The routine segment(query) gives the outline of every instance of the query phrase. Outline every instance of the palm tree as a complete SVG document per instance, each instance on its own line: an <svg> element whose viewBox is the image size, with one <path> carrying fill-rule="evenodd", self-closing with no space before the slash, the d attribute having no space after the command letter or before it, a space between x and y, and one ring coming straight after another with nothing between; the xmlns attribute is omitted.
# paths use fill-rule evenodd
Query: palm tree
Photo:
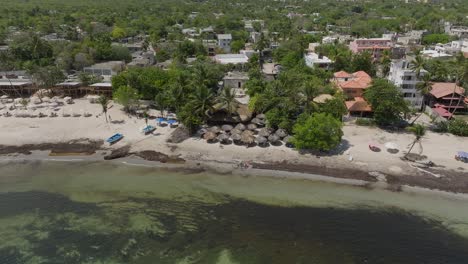
<svg viewBox="0 0 468 264"><path fill-rule="evenodd" d="M414 72L415 72L417 77L419 78L421 75L421 71L425 70L424 69L424 67L425 61L423 57L419 55L417 55L413 61L411 63L410 69Z"/></svg>
<svg viewBox="0 0 468 264"><path fill-rule="evenodd" d="M235 100L235 91L229 87L225 87L217 98L217 100L221 105L221 107L226 109L229 115L230 117L235 110L236 110L237 106L237 104Z"/></svg>
<svg viewBox="0 0 468 264"><path fill-rule="evenodd" d="M194 109L194 114L195 114L205 119L210 116L210 112L212 112L213 108L212 104L213 100L213 95L212 91L205 86L201 85L202 86L198 86L194 92L192 100L193 105L195 110Z"/></svg>
<svg viewBox="0 0 468 264"><path fill-rule="evenodd" d="M382 71L383 77L386 77L388 74L390 70L391 60L390 54L389 50L385 50L382 55L381 59Z"/></svg>
<svg viewBox="0 0 468 264"><path fill-rule="evenodd" d="M108 122L107 113L108 109L108 105L110 102L109 98L103 95L99 97L98 102L101 106L102 108L102 112L104 115L106 119L106 123Z"/></svg>
<svg viewBox="0 0 468 264"><path fill-rule="evenodd" d="M301 92L305 98L304 106L306 112L312 112L310 111L314 108L312 105L314 97L316 97L319 92L319 88L320 84L316 79L312 79L312 80L305 82L303 86L301 88Z"/></svg>
<svg viewBox="0 0 468 264"><path fill-rule="evenodd" d="M421 78L421 82L420 82L416 84L416 88L423 97L423 102L421 107L421 111L424 111L427 101L427 97L430 92L432 88L432 83L431 81L432 77L430 73L425 73Z"/></svg>
<svg viewBox="0 0 468 264"><path fill-rule="evenodd" d="M407 153L404 157L406 158L409 155L413 148L415 144L419 142L422 150L421 140L424 135L425 135L426 131L425 125L417 124L407 129L415 135L415 138L410 148Z"/></svg>

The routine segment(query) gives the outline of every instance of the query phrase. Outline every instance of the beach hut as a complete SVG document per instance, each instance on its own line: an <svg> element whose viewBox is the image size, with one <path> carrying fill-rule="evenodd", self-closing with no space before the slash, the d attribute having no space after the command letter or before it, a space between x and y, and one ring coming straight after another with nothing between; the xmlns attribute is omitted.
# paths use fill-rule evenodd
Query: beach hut
<svg viewBox="0 0 468 264"><path fill-rule="evenodd" d="M275 133L278 137L283 138L287 136L288 135L286 131L285 130L280 128L281 129L278 129Z"/></svg>
<svg viewBox="0 0 468 264"><path fill-rule="evenodd" d="M228 132L232 130L233 128L233 126L231 125L226 124L222 126L221 129L222 130L226 132Z"/></svg>
<svg viewBox="0 0 468 264"><path fill-rule="evenodd" d="M259 137L256 137L255 142L260 146L264 147L268 146L268 142L267 138L261 136L257 136Z"/></svg>
<svg viewBox="0 0 468 264"><path fill-rule="evenodd" d="M211 131L207 131L209 132L206 132L203 136L204 139L208 141L207 142L211 143L215 141L217 138L217 134Z"/></svg>
<svg viewBox="0 0 468 264"><path fill-rule="evenodd" d="M270 130L272 129L267 128L263 128L259 131L258 135L264 137L268 137L270 136L272 131Z"/></svg>
<svg viewBox="0 0 468 264"><path fill-rule="evenodd" d="M241 123L240 123L236 125L235 128L236 129L241 130L239 131L243 131L247 129L245 125Z"/></svg>

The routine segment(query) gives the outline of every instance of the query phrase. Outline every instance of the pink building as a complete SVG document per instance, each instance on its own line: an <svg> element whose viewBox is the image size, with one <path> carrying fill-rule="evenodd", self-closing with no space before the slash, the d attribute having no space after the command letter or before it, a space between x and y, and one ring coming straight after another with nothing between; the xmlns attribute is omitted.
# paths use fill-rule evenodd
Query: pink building
<svg viewBox="0 0 468 264"><path fill-rule="evenodd" d="M359 53L365 51L367 51L371 53L374 59L379 59L383 51L387 50L391 51L393 44L391 40L390 39L372 38L368 39L364 38L365 39L357 39L351 42L349 45L350 50L354 53Z"/></svg>

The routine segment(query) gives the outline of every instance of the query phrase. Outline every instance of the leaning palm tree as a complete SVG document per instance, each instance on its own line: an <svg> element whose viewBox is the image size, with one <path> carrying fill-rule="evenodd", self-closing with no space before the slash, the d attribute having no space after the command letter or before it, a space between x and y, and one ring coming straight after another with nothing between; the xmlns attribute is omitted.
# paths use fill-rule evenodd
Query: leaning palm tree
<svg viewBox="0 0 468 264"><path fill-rule="evenodd" d="M106 119L106 124L108 121L108 120L107 116L108 106L110 102L109 98L103 95L99 97L98 102L101 106L102 108L102 112L104 115Z"/></svg>
<svg viewBox="0 0 468 264"><path fill-rule="evenodd" d="M425 70L424 69L424 67L425 61L423 57L419 55L417 55L411 62L411 64L410 69L415 72L417 77L420 77L421 75L421 71Z"/></svg>
<svg viewBox="0 0 468 264"><path fill-rule="evenodd" d="M422 151L421 138L425 135L426 131L425 125L417 124L415 125L410 127L407 129L415 135L415 138L410 148L405 156L405 158L410 154L413 148L416 143L419 143L421 147L421 153Z"/></svg>
<svg viewBox="0 0 468 264"><path fill-rule="evenodd" d="M430 73L425 73L421 78L421 82L420 82L416 84L416 88L423 97L423 102L421 107L421 111L424 111L427 101L427 97L429 94L432 88L432 81L431 83L432 77Z"/></svg>
<svg viewBox="0 0 468 264"><path fill-rule="evenodd" d="M235 91L229 87L225 87L217 98L217 100L220 104L221 107L226 109L229 115L230 117L237 108L237 104L235 98Z"/></svg>

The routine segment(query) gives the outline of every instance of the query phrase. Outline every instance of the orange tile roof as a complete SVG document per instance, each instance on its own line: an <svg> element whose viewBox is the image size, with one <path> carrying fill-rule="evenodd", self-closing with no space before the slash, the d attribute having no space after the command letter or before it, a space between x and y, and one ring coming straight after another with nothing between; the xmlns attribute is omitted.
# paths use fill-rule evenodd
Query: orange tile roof
<svg viewBox="0 0 468 264"><path fill-rule="evenodd" d="M351 74L345 71L341 71L334 73L334 77L337 78L349 78L354 77Z"/></svg>
<svg viewBox="0 0 468 264"><path fill-rule="evenodd" d="M347 108L349 112L372 112L372 108L371 107L364 98L360 97L355 97L354 99L356 100L352 101L346 101L345 103Z"/></svg>
<svg viewBox="0 0 468 264"><path fill-rule="evenodd" d="M354 73L347 76L353 79L346 81L337 82L338 86L343 89L365 89L371 85L372 79L366 72L362 71L359 71ZM346 77L342 77L340 76L345 76L346 72L342 71L341 71L334 74L335 78L346 78ZM339 76L341 77L336 77Z"/></svg>
<svg viewBox="0 0 468 264"><path fill-rule="evenodd" d="M432 84L432 88L430 93L435 97L440 98L448 95L452 95L455 91L456 94L463 95L465 90L454 83L445 83L437 82Z"/></svg>

